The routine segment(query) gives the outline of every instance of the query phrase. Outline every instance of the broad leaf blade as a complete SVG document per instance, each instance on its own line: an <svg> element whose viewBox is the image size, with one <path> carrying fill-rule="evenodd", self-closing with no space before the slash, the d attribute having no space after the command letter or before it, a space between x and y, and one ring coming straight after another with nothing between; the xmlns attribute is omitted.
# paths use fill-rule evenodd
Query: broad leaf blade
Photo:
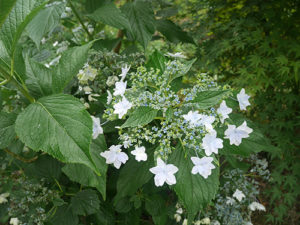
<svg viewBox="0 0 300 225"><path fill-rule="evenodd" d="M16 0L0 0L0 29L2 25L9 14L13 7L16 2Z"/></svg>
<svg viewBox="0 0 300 225"><path fill-rule="evenodd" d="M77 193L74 197L71 198L71 205L73 213L73 214L78 215L88 215L96 213L99 210L100 206L100 202L96 193L94 190L87 189Z"/></svg>
<svg viewBox="0 0 300 225"><path fill-rule="evenodd" d="M160 52L156 50L155 51L151 56L150 56L148 61L146 65L146 67L150 69L151 68L160 69L161 73L163 73L165 69L165 64L167 61L167 60L164 55Z"/></svg>
<svg viewBox="0 0 300 225"><path fill-rule="evenodd" d="M21 141L25 143L29 147L36 151L41 150L66 163L78 163L86 165L98 173L99 173L94 164L89 153L89 149L92 137L92 120L90 116L86 111L82 103L77 99L72 96L64 94L46 96L28 106L17 118L15 130Z"/></svg>
<svg viewBox="0 0 300 225"><path fill-rule="evenodd" d="M142 126L147 124L151 122L156 116L158 111L150 107L142 106L138 108L132 113L130 115L126 122L121 126L122 128L131 127Z"/></svg>
<svg viewBox="0 0 300 225"><path fill-rule="evenodd" d="M14 140L16 136L14 126L15 128L15 123L17 116L15 113L10 113L0 112L0 149L8 147L9 144Z"/></svg>

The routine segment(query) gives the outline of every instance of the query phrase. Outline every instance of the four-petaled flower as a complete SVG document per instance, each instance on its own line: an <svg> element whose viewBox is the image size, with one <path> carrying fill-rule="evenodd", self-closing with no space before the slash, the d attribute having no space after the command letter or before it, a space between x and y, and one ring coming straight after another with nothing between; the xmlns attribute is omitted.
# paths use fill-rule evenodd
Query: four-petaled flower
<svg viewBox="0 0 300 225"><path fill-rule="evenodd" d="M243 124L236 128L236 126L234 125L228 125L228 127L226 131L225 132L225 138L230 140L230 144L233 145L239 146L241 144L242 140L242 138L248 138L250 133L253 131L252 129L248 127L246 121L244 121Z"/></svg>
<svg viewBox="0 0 300 225"><path fill-rule="evenodd" d="M118 76L121 76L121 81L125 81L124 80L127 74L130 69L130 65L128 68L127 65L124 65L126 66L121 68L122 70L121 74Z"/></svg>
<svg viewBox="0 0 300 225"><path fill-rule="evenodd" d="M117 82L116 81L114 90L113 94L114 96L118 96L119 95L123 96L126 90L127 82L126 80L126 82L122 81L118 81L120 82Z"/></svg>
<svg viewBox="0 0 300 225"><path fill-rule="evenodd" d="M97 138L99 134L103 134L103 128L102 128L100 123L100 119L93 116L91 116L91 117L93 121L93 139L96 139Z"/></svg>
<svg viewBox="0 0 300 225"><path fill-rule="evenodd" d="M121 119L127 112L132 106L132 102L131 104L123 95L122 101L119 102L113 106L114 110L114 114L118 114L119 115L119 119Z"/></svg>
<svg viewBox="0 0 300 225"><path fill-rule="evenodd" d="M137 146L136 145L135 150L131 151L131 154L134 155L135 155L135 159L138 161L146 161L147 159L147 154L145 152L145 147L143 146L139 147Z"/></svg>
<svg viewBox="0 0 300 225"><path fill-rule="evenodd" d="M194 127L198 125L199 123L200 118L201 120L201 116L196 110L195 112L191 111L189 111L188 114L183 115L183 118L187 121L188 121L191 127Z"/></svg>
<svg viewBox="0 0 300 225"><path fill-rule="evenodd" d="M216 137L217 134L216 131L213 130L213 132L206 134L202 141L202 146L204 149L207 156L209 156L213 153L218 153L218 149L223 148L223 140L219 138Z"/></svg>
<svg viewBox="0 0 300 225"><path fill-rule="evenodd" d="M215 167L212 163L213 159L212 157L204 157L200 159L199 157L191 157L191 159L194 165L195 165L192 169L192 174L196 174L198 173L206 179L211 173L212 169L216 168Z"/></svg>
<svg viewBox="0 0 300 225"><path fill-rule="evenodd" d="M220 103L220 107L217 109L217 113L221 115L221 118L220 119L223 124L225 122L223 121L227 118L229 118L228 113L229 115L232 111L232 109L228 107L227 106L225 101L223 100L221 104Z"/></svg>
<svg viewBox="0 0 300 225"><path fill-rule="evenodd" d="M235 197L239 202L242 201L243 198L245 198L245 196L243 192L238 189L237 188L233 195L233 197Z"/></svg>
<svg viewBox="0 0 300 225"><path fill-rule="evenodd" d="M247 100L251 97L249 95L245 94L245 90L243 87L238 95L237 93L237 97L239 104L239 106L241 110L246 110L246 107L250 105L249 100Z"/></svg>
<svg viewBox="0 0 300 225"><path fill-rule="evenodd" d="M152 168L150 168L150 172L154 174L155 174L154 180L156 186L162 186L165 182L169 185L177 184L176 183L176 179L174 175L178 170L178 168L172 164L166 164L162 159L158 158L157 158L157 166Z"/></svg>
<svg viewBox="0 0 300 225"><path fill-rule="evenodd" d="M102 152L99 154L106 159L106 163L109 164L114 164L114 165L118 170L123 162L124 165L128 159L128 157L126 153L122 152L121 147L123 146L121 145L112 145L109 149L108 151Z"/></svg>

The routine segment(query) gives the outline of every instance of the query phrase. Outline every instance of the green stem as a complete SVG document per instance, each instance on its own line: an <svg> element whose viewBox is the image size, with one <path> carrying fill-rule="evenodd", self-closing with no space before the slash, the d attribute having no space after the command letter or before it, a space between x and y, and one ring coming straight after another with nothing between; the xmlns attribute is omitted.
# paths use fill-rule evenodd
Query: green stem
<svg viewBox="0 0 300 225"><path fill-rule="evenodd" d="M38 159L38 156L32 157L34 158L28 159L24 158L14 153L7 149L4 149L5 152L15 158L21 161L26 163L30 163Z"/></svg>
<svg viewBox="0 0 300 225"><path fill-rule="evenodd" d="M9 79L5 79L4 81L0 82L0 86L2 86L6 84L11 80Z"/></svg>
<svg viewBox="0 0 300 225"><path fill-rule="evenodd" d="M166 119L163 117L154 117L154 119L157 119L163 121Z"/></svg>
<svg viewBox="0 0 300 225"><path fill-rule="evenodd" d="M90 42L93 38L92 35L90 33L84 23L77 11L71 1L72 0L68 0L68 2L72 10L75 15L75 16L78 20L87 34L89 38Z"/></svg>

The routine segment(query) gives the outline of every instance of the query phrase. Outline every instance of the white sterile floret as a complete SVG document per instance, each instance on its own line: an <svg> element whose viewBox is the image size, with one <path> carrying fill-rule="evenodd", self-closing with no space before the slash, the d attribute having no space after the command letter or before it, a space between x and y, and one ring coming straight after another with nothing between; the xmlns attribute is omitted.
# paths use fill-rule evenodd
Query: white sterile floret
<svg viewBox="0 0 300 225"><path fill-rule="evenodd" d="M178 214L174 214L174 219L175 219L177 223L181 221L181 216Z"/></svg>
<svg viewBox="0 0 300 225"><path fill-rule="evenodd" d="M118 76L121 76L121 81L125 81L124 80L127 74L130 69L130 65L128 68L127 65L124 65L126 66L121 68L122 70L121 74Z"/></svg>
<svg viewBox="0 0 300 225"><path fill-rule="evenodd" d="M112 95L110 91L108 89L107 91L108 94L107 99L107 105L109 105L111 103L112 99Z"/></svg>
<svg viewBox="0 0 300 225"><path fill-rule="evenodd" d="M113 106L114 110L114 114L118 114L120 116L117 118L121 119L133 105L123 96L122 101L119 102Z"/></svg>
<svg viewBox="0 0 300 225"><path fill-rule="evenodd" d="M2 193L0 196L0 204L7 203L8 202L7 198L8 198L10 194L8 193Z"/></svg>
<svg viewBox="0 0 300 225"><path fill-rule="evenodd" d="M205 153L208 157L209 156L213 153L219 154L218 153L218 149L224 148L223 147L223 140L219 138L216 137L217 134L216 131L213 130L211 133L206 134L202 141L202 146L205 151Z"/></svg>
<svg viewBox="0 0 300 225"><path fill-rule="evenodd" d="M109 76L106 82L106 85L109 86L113 86L115 83L116 82L119 80L117 76Z"/></svg>
<svg viewBox="0 0 300 225"><path fill-rule="evenodd" d="M265 206L257 202L253 202L249 205L249 209L252 211L256 211L257 210L262 211L266 211L266 210Z"/></svg>
<svg viewBox="0 0 300 225"><path fill-rule="evenodd" d="M231 205L235 204L236 201L234 201L236 200L230 197L226 197L227 201L226 202L227 205Z"/></svg>
<svg viewBox="0 0 300 225"><path fill-rule="evenodd" d="M239 202L243 200L242 199L246 197L243 192L238 189L237 188L233 195L233 197L235 197Z"/></svg>
<svg viewBox="0 0 300 225"><path fill-rule="evenodd" d="M246 110L246 107L250 105L249 100L247 100L251 97L249 95L245 94L245 90L243 87L238 95L237 93L237 97L239 104L239 106L241 110Z"/></svg>
<svg viewBox="0 0 300 225"><path fill-rule="evenodd" d="M126 82L120 81L115 83L115 88L113 94L115 96L121 95L122 97L125 93L126 89L127 81Z"/></svg>
<svg viewBox="0 0 300 225"><path fill-rule="evenodd" d="M225 132L225 138L230 140L230 144L233 145L239 146L241 144L242 140L242 138L248 138L250 133L253 131L252 129L248 127L246 121L244 121L243 124L236 128L236 126L234 125L228 125L228 127L226 131Z"/></svg>
<svg viewBox="0 0 300 225"><path fill-rule="evenodd" d="M200 224L204 224L209 225L211 221L210 222L210 218L206 217L207 218L203 218L200 222Z"/></svg>
<svg viewBox="0 0 300 225"><path fill-rule="evenodd" d="M128 157L126 153L122 152L121 147L123 146L121 145L113 145L108 149L110 150L103 152L99 154L106 159L106 163L109 164L114 164L114 165L118 170L123 162L124 165L128 159Z"/></svg>
<svg viewBox="0 0 300 225"><path fill-rule="evenodd" d="M200 119L197 124L197 126L205 126L205 127L208 132L211 132L213 129L212 123L215 121L215 117L214 116L210 116L202 114L200 114Z"/></svg>
<svg viewBox="0 0 300 225"><path fill-rule="evenodd" d="M81 70L79 72L77 76L81 84L82 83L86 83L89 81L87 80L93 81L95 78L97 74L97 70L91 67L90 65L86 64L85 64L84 68Z"/></svg>
<svg viewBox="0 0 300 225"><path fill-rule="evenodd" d="M223 124L224 122L224 120L230 117L228 116L232 111L232 109L228 107L227 106L225 101L223 100L221 104L220 103L220 107L217 109L217 113L221 115L221 118L220 119Z"/></svg>
<svg viewBox="0 0 300 225"><path fill-rule="evenodd" d="M147 161L147 154L145 152L145 147L143 146L139 147L137 146L136 145L135 150L131 151L131 154L134 155L135 155L135 159L138 161Z"/></svg>
<svg viewBox="0 0 300 225"><path fill-rule="evenodd" d="M188 220L186 219L184 219L182 225L188 225Z"/></svg>
<svg viewBox="0 0 300 225"><path fill-rule="evenodd" d="M175 58L185 58L187 57L180 52L178 52L174 54L172 53L167 53L166 56L169 56Z"/></svg>
<svg viewBox="0 0 300 225"><path fill-rule="evenodd" d="M11 218L10 220L10 224L13 225L19 225L20 220L19 222L18 218Z"/></svg>
<svg viewBox="0 0 300 225"><path fill-rule="evenodd" d="M176 179L174 175L178 170L178 168L172 164L166 164L161 158L157 158L157 166L152 168L150 168L150 172L154 174L155 174L154 180L156 186L164 186L162 185L166 182L169 186L170 185L176 184Z"/></svg>
<svg viewBox="0 0 300 225"><path fill-rule="evenodd" d="M197 157L191 157L191 159L194 165L195 165L192 169L192 174L196 174L198 173L206 179L210 174L211 176L212 169L216 168L215 167L212 163L213 159L212 157L205 157L201 158Z"/></svg>
<svg viewBox="0 0 300 225"><path fill-rule="evenodd" d="M93 121L93 139L96 139L97 138L99 134L103 134L103 128L101 126L100 122L100 118L97 118L93 116L91 116L91 117Z"/></svg>
<svg viewBox="0 0 300 225"><path fill-rule="evenodd" d="M195 127L196 126L199 124L199 119L200 121L201 116L197 111L193 112L194 111L189 111L188 114L183 115L183 118L187 121L188 121L191 127Z"/></svg>
<svg viewBox="0 0 300 225"><path fill-rule="evenodd" d="M178 208L176 211L176 213L181 214L183 213L183 209L182 208Z"/></svg>

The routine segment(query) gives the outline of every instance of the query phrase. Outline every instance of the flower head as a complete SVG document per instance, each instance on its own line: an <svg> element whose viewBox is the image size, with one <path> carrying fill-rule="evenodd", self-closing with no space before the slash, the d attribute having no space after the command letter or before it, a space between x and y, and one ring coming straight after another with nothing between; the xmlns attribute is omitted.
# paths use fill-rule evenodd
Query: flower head
<svg viewBox="0 0 300 225"><path fill-rule="evenodd" d="M156 186L164 186L162 185L166 182L169 186L170 185L176 184L176 179L174 175L178 170L178 168L172 164L166 164L162 159L158 158L157 159L157 166L152 168L150 168L150 172L154 174L155 174L154 180Z"/></svg>
<svg viewBox="0 0 300 225"><path fill-rule="evenodd" d="M127 154L121 151L121 146L123 145L112 145L109 149L108 151L102 152L99 154L106 159L106 163L109 164L114 164L115 168L119 169L122 163L125 164L128 159L128 158Z"/></svg>
<svg viewBox="0 0 300 225"><path fill-rule="evenodd" d="M137 146L136 145L135 150L131 151L131 154L134 155L135 155L135 159L138 161L146 161L147 159L147 154L145 152L145 147L143 146L139 147Z"/></svg>
<svg viewBox="0 0 300 225"><path fill-rule="evenodd" d="M99 134L103 134L103 128L102 128L100 123L100 119L93 116L91 116L91 117L93 121L93 139L96 139L97 138Z"/></svg>
<svg viewBox="0 0 300 225"><path fill-rule="evenodd" d="M212 157L205 157L201 158L197 157L191 157L191 159L194 165L195 165L192 169L192 174L196 174L198 173L206 179L211 173L212 169L216 168L215 167L212 163L213 159Z"/></svg>
<svg viewBox="0 0 300 225"><path fill-rule="evenodd" d="M204 148L205 152L206 155L209 156L213 153L218 153L218 149L223 148L223 140L219 138L216 137L217 134L214 130L213 132L206 134L202 141L202 147Z"/></svg>
<svg viewBox="0 0 300 225"><path fill-rule="evenodd" d="M120 68L122 69L122 73L118 76L121 76L121 81L125 81L124 80L127 74L130 69L130 65L128 68L127 65L125 65L125 67Z"/></svg>
<svg viewBox="0 0 300 225"><path fill-rule="evenodd" d="M19 222L18 218L11 218L10 220L10 224L13 225L18 225L20 221Z"/></svg>
<svg viewBox="0 0 300 225"><path fill-rule="evenodd" d="M123 96L126 90L127 80L126 82L120 81L115 83L115 88L113 94L114 96L118 96L119 95Z"/></svg>
<svg viewBox="0 0 300 225"><path fill-rule="evenodd" d="M242 201L243 198L245 198L245 196L243 192L238 189L237 188L233 195L233 197L235 197L239 202Z"/></svg>
<svg viewBox="0 0 300 225"><path fill-rule="evenodd" d="M242 140L242 138L248 138L250 133L253 131L252 129L248 127L246 121L244 121L243 124L236 128L236 126L234 125L228 125L228 127L226 131L225 132L225 138L230 140L230 144L233 145L239 146L241 144Z"/></svg>
<svg viewBox="0 0 300 225"><path fill-rule="evenodd" d="M223 124L225 122L223 121L227 118L229 118L228 113L229 115L232 111L232 109L228 107L227 106L225 101L223 100L221 104L220 103L220 107L217 109L217 113L221 115L221 118L220 119Z"/></svg>
<svg viewBox="0 0 300 225"><path fill-rule="evenodd" d="M113 106L114 110L114 114L118 114L119 115L119 119L121 119L127 112L132 106L132 102L131 104L123 95L122 101L119 102Z"/></svg>
<svg viewBox="0 0 300 225"><path fill-rule="evenodd" d="M232 205L236 203L234 202L236 202L234 198L228 197L226 197L227 201L226 202L227 205Z"/></svg>
<svg viewBox="0 0 300 225"><path fill-rule="evenodd" d="M239 106L241 110L246 110L246 107L250 105L249 100L247 100L251 97L249 95L245 94L245 90L243 87L238 95L237 93L237 97L239 104Z"/></svg>

